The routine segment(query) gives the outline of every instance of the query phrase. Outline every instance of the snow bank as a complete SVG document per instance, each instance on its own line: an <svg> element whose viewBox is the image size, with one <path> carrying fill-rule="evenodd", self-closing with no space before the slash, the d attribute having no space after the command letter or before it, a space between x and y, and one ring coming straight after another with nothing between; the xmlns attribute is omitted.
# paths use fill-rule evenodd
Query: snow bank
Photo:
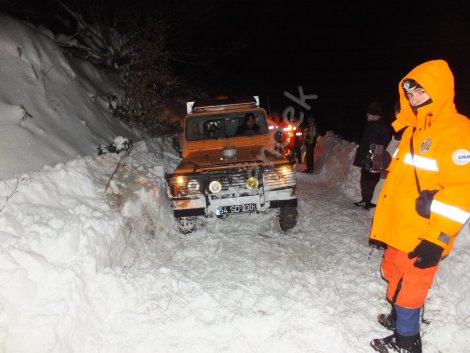
<svg viewBox="0 0 470 353"><path fill-rule="evenodd" d="M0 204L0 284L0 339L2 352L85 352L85 338L94 335L93 331L104 324L103 317L97 318L95 305L100 295L97 287L103 287L101 276L113 268L123 269L131 265L140 254L135 249L140 249L145 238L158 238L163 241L173 223L168 220L170 216L164 182L165 169L173 168L178 158L169 152L162 154L162 147L168 149L169 141L157 140L137 143L130 156L109 154L98 157L83 157L36 172L0 182L0 195L7 195ZM112 308L113 303L103 303L100 313L106 317L106 308ZM117 291L116 283L112 281L106 291Z"/></svg>
<svg viewBox="0 0 470 353"><path fill-rule="evenodd" d="M333 131L327 131L324 135L319 137L315 149L315 170L317 175L316 180L336 189L341 189L345 194L354 199L360 194L359 177L360 179L360 169L353 166L353 162L357 148L357 144L353 142L349 142L342 139L335 135Z"/></svg>

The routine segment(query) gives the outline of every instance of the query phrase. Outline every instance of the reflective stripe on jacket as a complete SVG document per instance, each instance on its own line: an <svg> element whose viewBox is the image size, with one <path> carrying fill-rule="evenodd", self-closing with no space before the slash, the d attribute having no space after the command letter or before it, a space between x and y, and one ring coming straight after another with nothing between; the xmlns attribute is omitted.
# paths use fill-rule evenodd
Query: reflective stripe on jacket
<svg viewBox="0 0 470 353"><path fill-rule="evenodd" d="M423 64L412 70L405 78L411 78L418 82L430 96L433 102L418 108L416 115L411 108L401 86L403 79L399 84L400 103L402 108L393 124L396 131L406 127L397 151L389 167L389 171L380 195L374 216L370 237L383 242L399 250L406 252L412 251L423 238L444 248L444 255L448 254L452 247L456 236L470 216L470 119L457 113L454 103L454 81L453 76L446 62L442 60L434 60ZM418 196L415 174L415 169L422 190L437 190L431 205L431 214L429 219L420 216L415 209L415 201ZM410 151L410 140L413 135L414 156Z"/></svg>

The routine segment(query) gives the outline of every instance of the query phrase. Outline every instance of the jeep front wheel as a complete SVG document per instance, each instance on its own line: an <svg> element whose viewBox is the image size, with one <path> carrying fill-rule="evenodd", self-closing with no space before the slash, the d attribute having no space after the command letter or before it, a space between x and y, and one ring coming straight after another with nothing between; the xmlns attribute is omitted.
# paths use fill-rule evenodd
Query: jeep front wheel
<svg viewBox="0 0 470 353"><path fill-rule="evenodd" d="M298 214L297 207L287 206L280 208L279 221L280 227L282 231L286 231L291 229L294 228L297 222Z"/></svg>
<svg viewBox="0 0 470 353"><path fill-rule="evenodd" d="M178 227L179 231L183 234L187 234L192 232L195 228L196 224L196 221L194 216L190 216L192 217L180 217L176 218L177 224L178 222Z"/></svg>

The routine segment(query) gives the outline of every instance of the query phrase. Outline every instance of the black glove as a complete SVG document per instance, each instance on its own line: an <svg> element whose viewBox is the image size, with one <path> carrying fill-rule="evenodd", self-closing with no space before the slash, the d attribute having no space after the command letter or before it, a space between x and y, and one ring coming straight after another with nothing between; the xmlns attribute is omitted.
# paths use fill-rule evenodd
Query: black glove
<svg viewBox="0 0 470 353"><path fill-rule="evenodd" d="M408 258L411 259L417 257L416 261L414 263L415 267L423 269L431 267L437 265L441 257L443 252L443 248L433 243L426 240L422 240L415 248L413 251L408 254Z"/></svg>
<svg viewBox="0 0 470 353"><path fill-rule="evenodd" d="M429 219L430 217L430 210L434 195L439 191L437 190L422 190L420 196L416 199L415 204L415 208L418 214L423 217Z"/></svg>
<svg viewBox="0 0 470 353"><path fill-rule="evenodd" d="M370 171L372 169L373 165L373 154L369 151L363 160L361 164L362 164L362 166L366 171Z"/></svg>

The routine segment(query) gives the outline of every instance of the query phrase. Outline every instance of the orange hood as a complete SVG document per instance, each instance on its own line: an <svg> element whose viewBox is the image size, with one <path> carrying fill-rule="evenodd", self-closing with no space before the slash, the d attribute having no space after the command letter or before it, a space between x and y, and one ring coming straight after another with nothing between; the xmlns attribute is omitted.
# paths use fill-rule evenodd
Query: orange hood
<svg viewBox="0 0 470 353"><path fill-rule="evenodd" d="M401 79L398 85L398 90L401 109L392 125L397 132L406 126L410 126L424 129L434 123L437 115L441 119L456 113L456 109L454 103L454 77L446 61L442 60L432 60L417 66ZM402 84L405 79L413 79L421 85L427 92L432 99L432 103L426 105L418 108L417 113L413 112L402 87Z"/></svg>
<svg viewBox="0 0 470 353"><path fill-rule="evenodd" d="M237 155L235 159L224 160L222 157L222 148L200 151L196 151L189 154L180 164L179 169L185 169L185 170L197 168L203 168L205 169L230 164L244 163L247 164L258 164L261 162L275 162L273 163L284 161L284 158L280 156L279 157L275 156L272 152L264 146L256 145L258 146L245 146L237 148Z"/></svg>

